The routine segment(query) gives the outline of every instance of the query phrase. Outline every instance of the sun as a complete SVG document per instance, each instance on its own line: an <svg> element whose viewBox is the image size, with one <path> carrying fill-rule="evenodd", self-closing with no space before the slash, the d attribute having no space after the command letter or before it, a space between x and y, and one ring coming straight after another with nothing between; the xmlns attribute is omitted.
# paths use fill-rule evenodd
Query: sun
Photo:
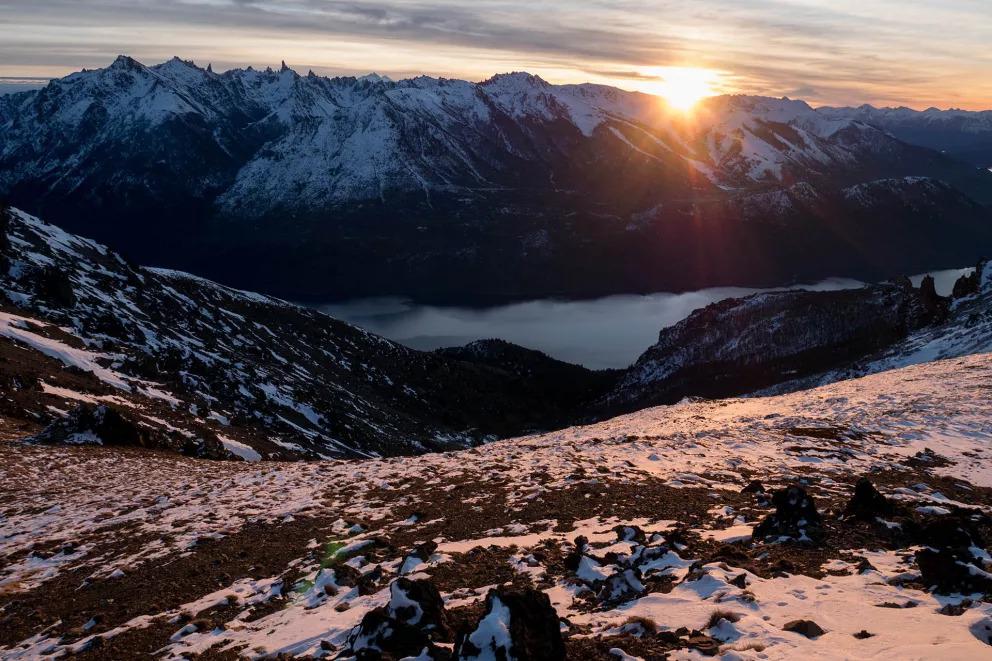
<svg viewBox="0 0 992 661"><path fill-rule="evenodd" d="M702 99L717 94L715 86L719 78L719 73L713 70L693 67L660 67L653 71L659 77L659 82L652 85L654 93L664 98L670 107L685 112L689 111Z"/></svg>

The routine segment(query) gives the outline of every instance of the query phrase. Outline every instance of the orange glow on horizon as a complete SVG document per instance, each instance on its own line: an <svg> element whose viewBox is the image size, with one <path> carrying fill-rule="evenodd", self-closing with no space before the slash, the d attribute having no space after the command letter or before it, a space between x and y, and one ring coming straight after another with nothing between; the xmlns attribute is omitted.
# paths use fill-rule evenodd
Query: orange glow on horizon
<svg viewBox="0 0 992 661"><path fill-rule="evenodd" d="M701 100L720 93L718 87L721 75L716 70L696 67L660 67L651 69L650 73L657 76L659 82L652 82L644 87L644 91L657 95L663 98L670 107L679 111L689 113Z"/></svg>

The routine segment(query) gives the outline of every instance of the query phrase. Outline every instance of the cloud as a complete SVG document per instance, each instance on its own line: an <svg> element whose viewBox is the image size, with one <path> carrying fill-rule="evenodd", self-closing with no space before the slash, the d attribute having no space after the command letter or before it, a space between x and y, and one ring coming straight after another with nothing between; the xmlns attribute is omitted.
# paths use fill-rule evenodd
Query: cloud
<svg viewBox="0 0 992 661"><path fill-rule="evenodd" d="M293 59L318 71L414 73L475 78L510 69L530 69L550 79L573 82L590 77L635 87L652 79L649 67L686 65L711 67L727 73L727 82L740 91L779 94L808 89L819 101L830 102L853 95L864 101L898 100L909 105L927 105L969 97L965 105L992 105L992 56L986 46L992 42L992 26L984 0L835 0L829 3L806 0L653 0L589 0L582 3L548 0L219 0L7 0L0 21L5 38L0 45L0 75L59 75L82 67L103 66L121 51L152 62L176 54L185 58L234 65L274 63Z"/></svg>

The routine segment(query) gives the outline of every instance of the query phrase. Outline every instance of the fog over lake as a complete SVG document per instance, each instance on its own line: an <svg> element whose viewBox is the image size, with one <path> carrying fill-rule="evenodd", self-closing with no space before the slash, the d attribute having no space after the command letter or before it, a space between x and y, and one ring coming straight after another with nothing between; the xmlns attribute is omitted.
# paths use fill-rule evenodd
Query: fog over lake
<svg viewBox="0 0 992 661"><path fill-rule="evenodd" d="M319 306L320 311L413 348L425 350L462 345L478 339L498 338L541 351L555 358L593 368L626 367L656 341L660 330L685 318L694 310L720 300L773 290L732 287L720 287L678 294L622 295L579 301L542 299L486 308L476 308L422 305L400 298L361 299ZM821 291L863 287L859 280L832 278L818 283L790 288ZM948 294L959 276L973 268L934 272L938 293ZM916 286L923 278L923 274L911 278Z"/></svg>

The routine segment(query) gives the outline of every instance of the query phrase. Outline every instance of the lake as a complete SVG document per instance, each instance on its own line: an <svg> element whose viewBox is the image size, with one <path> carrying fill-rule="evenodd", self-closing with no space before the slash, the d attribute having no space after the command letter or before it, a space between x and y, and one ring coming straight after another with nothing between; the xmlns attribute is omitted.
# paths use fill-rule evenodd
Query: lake
<svg viewBox="0 0 992 661"><path fill-rule="evenodd" d="M656 342L660 330L685 318L694 310L720 300L773 290L732 287L719 287L677 294L619 295L590 300L534 300L486 308L423 305L399 298L361 299L319 306L322 312L413 348L425 350L462 345L478 339L498 338L541 351L555 358L593 368L619 368L628 366L646 349ZM821 291L861 287L863 282L842 278L831 278L818 283L790 288ZM957 278L973 268L934 272L938 293L949 294ZM924 278L921 274L911 278L916 286Z"/></svg>

